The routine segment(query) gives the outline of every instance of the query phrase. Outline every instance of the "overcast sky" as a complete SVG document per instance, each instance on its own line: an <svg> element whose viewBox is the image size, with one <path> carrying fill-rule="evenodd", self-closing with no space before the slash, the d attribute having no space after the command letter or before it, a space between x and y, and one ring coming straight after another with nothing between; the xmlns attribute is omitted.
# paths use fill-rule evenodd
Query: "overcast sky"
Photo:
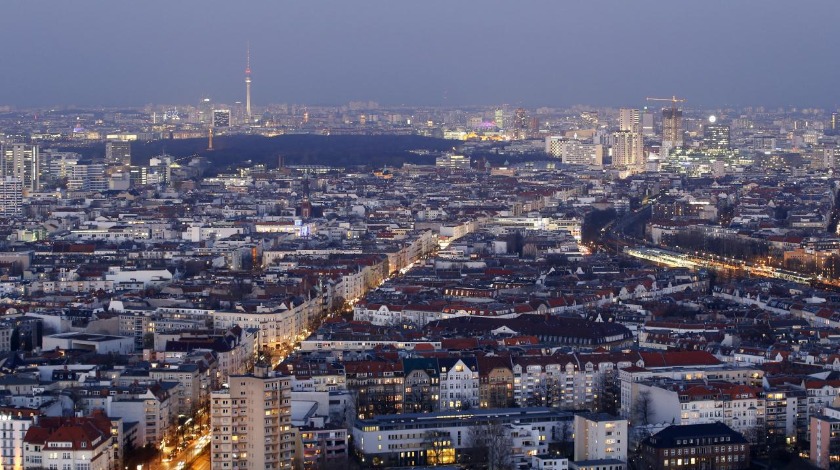
<svg viewBox="0 0 840 470"><path fill-rule="evenodd" d="M251 42L253 104L278 103L338 104L354 100L374 100L387 105L456 105L505 103L528 106L581 104L622 106L643 104L644 96L685 96L693 106L760 104L835 107L840 103L839 0L425 0L419 1L381 0L79 0L4 0L0 14L0 103L20 106L79 105L133 106L149 103L197 103L204 95L220 102L244 101L245 43Z"/></svg>

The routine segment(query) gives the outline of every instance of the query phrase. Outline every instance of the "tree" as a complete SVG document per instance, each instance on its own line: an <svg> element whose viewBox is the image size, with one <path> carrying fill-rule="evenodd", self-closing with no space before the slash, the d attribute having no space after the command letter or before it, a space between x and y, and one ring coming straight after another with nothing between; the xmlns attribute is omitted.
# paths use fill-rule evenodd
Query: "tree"
<svg viewBox="0 0 840 470"><path fill-rule="evenodd" d="M633 405L632 414L633 419L637 420L642 425L646 426L650 424L650 420L653 414L654 408L650 391L644 390L638 393L636 400Z"/></svg>
<svg viewBox="0 0 840 470"><path fill-rule="evenodd" d="M573 426L571 421L567 420L560 425L558 438L561 456L568 458L572 458L574 449L573 442Z"/></svg>
<svg viewBox="0 0 840 470"><path fill-rule="evenodd" d="M435 466L438 465L454 463L455 452L450 434L442 431L425 431L421 445L426 454L426 458L427 464Z"/></svg>
<svg viewBox="0 0 840 470"><path fill-rule="evenodd" d="M512 450L513 442L504 425L497 422L488 421L469 428L466 441L471 458L467 468L486 468L490 470L514 470L514 466Z"/></svg>
<svg viewBox="0 0 840 470"><path fill-rule="evenodd" d="M154 347L155 335L154 333L147 333L143 335L143 348L146 349L153 349Z"/></svg>

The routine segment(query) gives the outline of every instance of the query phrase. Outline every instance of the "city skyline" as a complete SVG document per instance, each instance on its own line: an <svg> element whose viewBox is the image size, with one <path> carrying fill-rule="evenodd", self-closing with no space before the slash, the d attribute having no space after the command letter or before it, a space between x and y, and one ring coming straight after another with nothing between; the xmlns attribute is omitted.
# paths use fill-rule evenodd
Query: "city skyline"
<svg viewBox="0 0 840 470"><path fill-rule="evenodd" d="M614 1L602 6L538 2L525 6L494 2L399 4L372 1L361 5L327 1L315 6L259 2L244 10L241 5L193 1L137 7L93 1L84 10L57 2L18 3L8 8L0 22L0 38L15 45L6 58L7 69L21 72L0 78L0 105L31 107L59 105L100 106L138 106L150 103L191 103L208 96L219 102L246 102L242 78L244 48L249 44L253 62L253 107L286 102L328 105L368 99L388 105L470 105L502 103L527 106L583 104L624 106L639 102L640 97L675 94L690 97L689 106L752 105L836 106L832 86L840 74L840 65L831 63L831 10L840 13L840 5L825 0L809 4L814 10L792 9L786 1L754 2L704 2L702 7L656 1L628 4ZM779 33L792 30L800 32L793 36Z"/></svg>
<svg viewBox="0 0 840 470"><path fill-rule="evenodd" d="M746 470L762 468L837 470L840 459L840 104L835 91L840 72L833 48L837 0L676 2L671 0L394 2L389 0L300 2L195 0L128 2L9 1L0 15L4 51L0 93L0 470L358 470L446 468L473 470Z"/></svg>

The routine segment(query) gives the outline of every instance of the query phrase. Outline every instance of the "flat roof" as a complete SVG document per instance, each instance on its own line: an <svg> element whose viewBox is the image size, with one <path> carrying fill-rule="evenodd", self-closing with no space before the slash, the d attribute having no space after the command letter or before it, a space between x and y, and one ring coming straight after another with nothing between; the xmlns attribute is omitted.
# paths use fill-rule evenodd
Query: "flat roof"
<svg viewBox="0 0 840 470"><path fill-rule="evenodd" d="M81 332L71 332L69 333L62 333L46 336L48 338L52 338L73 339L81 341L100 342L119 340L129 340L133 341L133 339L129 337L85 333Z"/></svg>

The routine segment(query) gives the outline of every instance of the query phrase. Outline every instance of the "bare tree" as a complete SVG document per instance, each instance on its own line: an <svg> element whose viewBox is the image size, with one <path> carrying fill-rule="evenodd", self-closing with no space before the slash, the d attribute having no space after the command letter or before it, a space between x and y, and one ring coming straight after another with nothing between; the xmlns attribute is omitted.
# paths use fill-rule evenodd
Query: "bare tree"
<svg viewBox="0 0 840 470"><path fill-rule="evenodd" d="M641 424L646 426L650 424L650 420L653 415L654 408L650 391L644 390L639 392L632 408L632 418Z"/></svg>
<svg viewBox="0 0 840 470"><path fill-rule="evenodd" d="M486 422L469 428L466 441L471 452L472 459L469 468L484 468L485 464L488 470L513 470L514 466L512 450L513 441L502 424L495 422Z"/></svg>
<svg viewBox="0 0 840 470"><path fill-rule="evenodd" d="M574 431L572 421L567 420L562 423L559 428L559 435L557 436L561 447L561 454L563 457L572 458L574 448L573 433Z"/></svg>
<svg viewBox="0 0 840 470"><path fill-rule="evenodd" d="M422 447L426 453L426 459L428 464L434 466L444 464L454 463L454 448L452 444L452 438L448 432L438 431L425 431L423 438Z"/></svg>

